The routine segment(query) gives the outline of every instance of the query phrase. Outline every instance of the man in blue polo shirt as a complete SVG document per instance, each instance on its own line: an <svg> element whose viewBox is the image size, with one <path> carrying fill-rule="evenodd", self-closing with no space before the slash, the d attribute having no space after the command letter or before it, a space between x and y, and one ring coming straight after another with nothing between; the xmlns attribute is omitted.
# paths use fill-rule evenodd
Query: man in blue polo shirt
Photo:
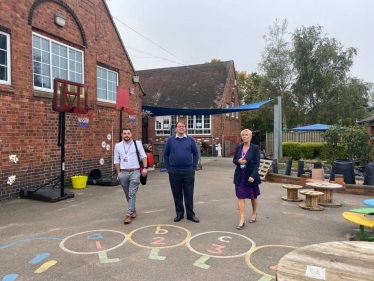
<svg viewBox="0 0 374 281"><path fill-rule="evenodd" d="M169 138L166 144L163 156L164 162L169 175L169 179L175 205L176 215L174 221L177 222L184 218L184 212L183 199L184 199L187 216L187 219L192 221L198 223L199 219L195 215L193 208L194 180L195 182L195 171L197 167L199 157L197 147L194 139L186 134L186 127L184 123L179 121L176 125L176 135Z"/></svg>

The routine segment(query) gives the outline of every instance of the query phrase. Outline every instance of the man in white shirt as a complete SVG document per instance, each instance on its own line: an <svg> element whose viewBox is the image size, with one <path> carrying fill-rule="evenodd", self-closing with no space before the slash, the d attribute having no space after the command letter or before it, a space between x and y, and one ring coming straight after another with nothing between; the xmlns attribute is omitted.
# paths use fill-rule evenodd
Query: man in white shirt
<svg viewBox="0 0 374 281"><path fill-rule="evenodd" d="M135 207L136 195L140 182L140 175L147 176L147 156L140 141L134 141L132 138L131 128L123 128L121 134L123 141L115 145L114 154L114 163L120 183L125 193L128 205L126 216L124 221L125 225L131 223L131 219L136 218L136 205ZM135 145L138 149L140 162L141 160L145 169L140 169L140 167Z"/></svg>

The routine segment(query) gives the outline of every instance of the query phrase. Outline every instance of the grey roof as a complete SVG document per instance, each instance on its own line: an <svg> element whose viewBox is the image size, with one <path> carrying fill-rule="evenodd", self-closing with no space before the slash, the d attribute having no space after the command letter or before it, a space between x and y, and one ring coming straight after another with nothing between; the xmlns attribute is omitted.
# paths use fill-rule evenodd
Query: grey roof
<svg viewBox="0 0 374 281"><path fill-rule="evenodd" d="M148 106L178 108L193 108L197 109L216 108L221 108L225 87L228 80L231 67L235 67L233 61L209 63L205 64L166 68L137 71L140 82L145 92L146 96L142 97L143 105Z"/></svg>
<svg viewBox="0 0 374 281"><path fill-rule="evenodd" d="M374 122L374 115L372 115L368 117L360 120L356 121L357 124L362 124L367 123Z"/></svg>

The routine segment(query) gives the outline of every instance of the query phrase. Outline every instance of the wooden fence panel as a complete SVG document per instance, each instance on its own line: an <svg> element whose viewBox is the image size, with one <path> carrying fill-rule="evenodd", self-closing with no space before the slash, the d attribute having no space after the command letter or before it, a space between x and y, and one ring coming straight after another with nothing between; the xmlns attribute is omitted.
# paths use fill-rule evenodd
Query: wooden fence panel
<svg viewBox="0 0 374 281"><path fill-rule="evenodd" d="M282 142L325 142L323 138L322 137L322 133L324 132L316 131L312 131L308 132L304 132L300 133L294 132L282 132ZM272 133L266 133L266 154L269 155L273 155L274 132L270 132Z"/></svg>

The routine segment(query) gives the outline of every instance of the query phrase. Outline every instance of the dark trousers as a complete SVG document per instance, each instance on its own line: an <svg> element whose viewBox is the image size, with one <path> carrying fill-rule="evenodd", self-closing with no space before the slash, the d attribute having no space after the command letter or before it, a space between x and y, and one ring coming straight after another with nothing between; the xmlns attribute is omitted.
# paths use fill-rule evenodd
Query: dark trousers
<svg viewBox="0 0 374 281"><path fill-rule="evenodd" d="M192 169L188 170L172 170L170 168L168 172L170 184L174 200L175 206L176 214L180 216L184 216L184 212L183 199L184 199L186 209L187 217L191 217L195 216L193 209L193 200L194 188L195 174L195 170Z"/></svg>

